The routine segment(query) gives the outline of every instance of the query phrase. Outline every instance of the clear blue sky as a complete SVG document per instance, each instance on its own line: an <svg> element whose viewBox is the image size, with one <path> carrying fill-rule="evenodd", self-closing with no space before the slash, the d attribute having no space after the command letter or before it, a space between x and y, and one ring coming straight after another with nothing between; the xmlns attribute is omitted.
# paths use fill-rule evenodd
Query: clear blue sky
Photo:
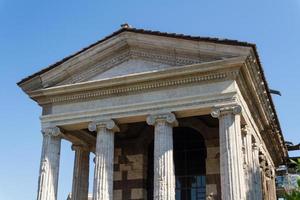
<svg viewBox="0 0 300 200"><path fill-rule="evenodd" d="M208 36L235 39L256 43L266 74L270 87L282 91L283 97L274 96L274 99L286 140L300 142L299 114L300 90L299 78L300 68L300 0L256 0L248 1L216 0L188 1L164 0L143 1L139 0L117 1L105 1L95 0L83 1L59 0L39 1L29 0L25 1L7 0L0 0L0 71L1 77L0 102L0 121L1 125L0 154L0 200L31 200L36 198L37 184L42 138L40 131L39 115L41 111L35 102L31 101L16 85L17 81L66 56L98 40L119 28L120 24L127 22L137 28L141 28L203 36ZM73 154L68 143L64 141L62 150L59 192L58 200L64 200L71 189L73 162Z"/></svg>

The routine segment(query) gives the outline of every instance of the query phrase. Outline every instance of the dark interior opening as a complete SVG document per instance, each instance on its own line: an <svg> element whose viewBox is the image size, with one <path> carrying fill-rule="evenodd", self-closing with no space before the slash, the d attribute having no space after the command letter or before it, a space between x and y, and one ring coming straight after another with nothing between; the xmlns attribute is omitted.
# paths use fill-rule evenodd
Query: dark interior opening
<svg viewBox="0 0 300 200"><path fill-rule="evenodd" d="M178 127L173 129L174 161L175 166L176 188L176 200L205 200L206 194L206 181L205 183L206 175L206 165L205 163L207 154L206 150L205 141L201 134L195 130L191 128L185 127ZM154 146L153 142L149 145L148 154L148 168L147 189L148 199L153 199L153 152Z"/></svg>

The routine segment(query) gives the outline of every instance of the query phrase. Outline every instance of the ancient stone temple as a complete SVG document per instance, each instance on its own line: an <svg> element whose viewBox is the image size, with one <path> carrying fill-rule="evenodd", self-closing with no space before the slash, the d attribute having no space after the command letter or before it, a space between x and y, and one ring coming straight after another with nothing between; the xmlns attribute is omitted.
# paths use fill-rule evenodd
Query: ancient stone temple
<svg viewBox="0 0 300 200"><path fill-rule="evenodd" d="M42 107L41 123L43 140L37 200L57 200L57 195L61 145L61 140L67 140L72 143L75 156L71 200L87 200L89 184L93 185L92 200L146 199L165 200L204 200L208 199L237 200L275 200L275 167L284 162L287 153L280 126L260 61L254 44L230 40L189 36L137 29L124 25L121 29L84 49L22 80L18 84L28 95ZM94 182L88 183L89 171L94 168ZM91 154L95 155L93 166L89 165Z"/></svg>

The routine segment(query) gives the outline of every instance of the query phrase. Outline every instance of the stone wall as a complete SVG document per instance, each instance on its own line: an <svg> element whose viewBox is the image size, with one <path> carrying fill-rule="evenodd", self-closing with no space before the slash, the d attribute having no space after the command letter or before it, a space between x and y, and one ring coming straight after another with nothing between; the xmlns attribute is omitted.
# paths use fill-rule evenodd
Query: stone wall
<svg viewBox="0 0 300 200"><path fill-rule="evenodd" d="M125 137L123 138L116 138L115 142L114 169L114 200L147 200L147 187L148 153L150 143L153 141L153 128L142 130L137 136L130 138ZM207 148L206 171L206 194L207 196L211 195L212 199L217 200L221 199L220 170L220 164L219 141L218 137L212 137L210 138L206 138L205 141Z"/></svg>
<svg viewBox="0 0 300 200"><path fill-rule="evenodd" d="M220 155L219 140L217 139L209 139L211 140L206 140L207 151L206 166L206 195L210 197L213 199L217 200L221 199L221 195L220 174Z"/></svg>
<svg viewBox="0 0 300 200"><path fill-rule="evenodd" d="M143 134L139 134L139 136L134 138L125 139L116 139L114 161L114 200L138 200L147 199L147 158L148 144L145 140L145 135L149 136L144 129Z"/></svg>

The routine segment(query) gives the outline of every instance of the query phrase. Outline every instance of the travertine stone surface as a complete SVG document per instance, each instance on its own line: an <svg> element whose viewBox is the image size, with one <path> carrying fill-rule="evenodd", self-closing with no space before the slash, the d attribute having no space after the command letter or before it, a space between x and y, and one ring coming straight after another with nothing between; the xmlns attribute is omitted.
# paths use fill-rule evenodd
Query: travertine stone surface
<svg viewBox="0 0 300 200"><path fill-rule="evenodd" d="M113 160L114 154L114 132L119 130L114 121L112 120L108 120L106 121L96 122L89 124L89 131L97 131L96 147L95 158L95 168L94 179L93 196L93 200L113 200L113 166L114 158Z"/></svg>
<svg viewBox="0 0 300 200"><path fill-rule="evenodd" d="M47 128L42 131L43 135L43 142L41 159L39 179L38 188L38 193L37 200L56 200L57 198L58 177L59 173L59 167L60 155L61 143L60 130L57 126L52 128Z"/></svg>
<svg viewBox="0 0 300 200"><path fill-rule="evenodd" d="M256 199L261 200L263 198L262 193L262 182L261 184L262 179L261 175L259 159L259 148L258 144L254 143L253 142L252 148L253 148L252 152L253 158L253 176L254 182L253 186L254 186L253 190L255 194Z"/></svg>
<svg viewBox="0 0 300 200"><path fill-rule="evenodd" d="M244 167L245 173L245 178L246 194L247 200L255 199L255 193L253 189L254 185L253 170L253 164L252 145L252 136L250 128L247 124L242 130L243 136L243 141L245 152L245 163Z"/></svg>
<svg viewBox="0 0 300 200"><path fill-rule="evenodd" d="M73 145L72 148L75 152L74 168L73 175L72 193L71 200L88 200L89 177L89 158L90 154L89 150L86 146L80 145Z"/></svg>
<svg viewBox="0 0 300 200"><path fill-rule="evenodd" d="M220 148L220 164L221 182L221 186L222 200L245 200L245 184L243 167L242 144L241 130L240 119L241 108L238 104L233 106L230 106L218 108L214 108L212 112L212 116L219 119L219 126Z"/></svg>
<svg viewBox="0 0 300 200"><path fill-rule="evenodd" d="M173 156L173 126L176 126L178 124L175 116L173 113L164 114L152 115L147 118L147 124L155 126L154 143L154 200L175 200L175 174Z"/></svg>

